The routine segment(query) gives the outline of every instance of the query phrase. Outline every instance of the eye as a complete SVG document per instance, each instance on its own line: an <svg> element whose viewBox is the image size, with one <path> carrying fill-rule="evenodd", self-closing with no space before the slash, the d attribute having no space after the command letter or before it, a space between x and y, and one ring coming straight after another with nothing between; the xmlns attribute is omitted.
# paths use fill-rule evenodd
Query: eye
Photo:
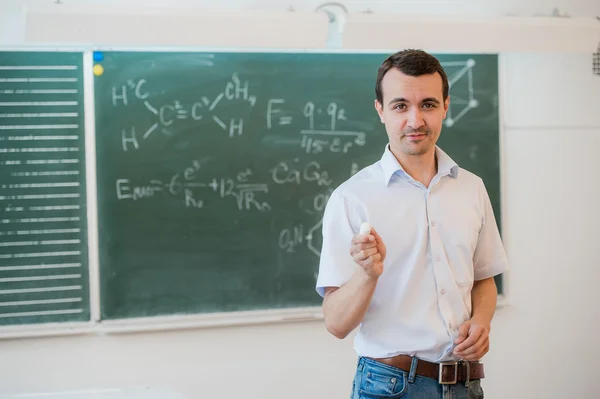
<svg viewBox="0 0 600 399"><path fill-rule="evenodd" d="M436 105L433 103L425 103L424 102L423 107L427 109L431 109L436 108Z"/></svg>
<svg viewBox="0 0 600 399"><path fill-rule="evenodd" d="M406 109L406 104L402 103L397 103L399 104L394 105L393 109L398 110L402 110Z"/></svg>

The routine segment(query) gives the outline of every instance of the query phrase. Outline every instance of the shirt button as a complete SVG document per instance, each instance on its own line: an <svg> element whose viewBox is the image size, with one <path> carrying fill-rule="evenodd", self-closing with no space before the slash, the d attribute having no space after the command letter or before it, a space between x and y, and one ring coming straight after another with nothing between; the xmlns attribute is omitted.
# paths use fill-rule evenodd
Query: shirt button
<svg viewBox="0 0 600 399"><path fill-rule="evenodd" d="M439 257L438 255L436 258L437 261L440 261L441 259L440 255Z"/></svg>
<svg viewBox="0 0 600 399"><path fill-rule="evenodd" d="M446 293L445 289L442 289L441 292L442 296L443 295Z"/></svg>
<svg viewBox="0 0 600 399"><path fill-rule="evenodd" d="M436 226L436 221L432 221L431 225L432 223L432 226Z"/></svg>

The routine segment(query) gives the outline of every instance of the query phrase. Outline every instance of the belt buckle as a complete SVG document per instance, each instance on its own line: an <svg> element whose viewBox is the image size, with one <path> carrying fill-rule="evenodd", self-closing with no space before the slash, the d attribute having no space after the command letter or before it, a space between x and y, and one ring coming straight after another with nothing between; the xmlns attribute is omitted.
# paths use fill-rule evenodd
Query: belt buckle
<svg viewBox="0 0 600 399"><path fill-rule="evenodd" d="M439 363L439 373L438 380L439 384L455 384L457 383L458 375L458 361L454 362L443 362ZM444 381L443 378L443 371L445 366L453 366L454 368L454 379L450 381Z"/></svg>

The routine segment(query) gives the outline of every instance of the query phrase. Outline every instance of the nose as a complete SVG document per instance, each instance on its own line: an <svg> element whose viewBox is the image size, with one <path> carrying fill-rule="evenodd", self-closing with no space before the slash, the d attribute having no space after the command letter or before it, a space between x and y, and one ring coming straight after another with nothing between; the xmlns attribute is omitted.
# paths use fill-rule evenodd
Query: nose
<svg viewBox="0 0 600 399"><path fill-rule="evenodd" d="M409 111L407 123L410 128L415 130L420 128L421 127L425 124L423 116L420 109L416 107L415 107Z"/></svg>

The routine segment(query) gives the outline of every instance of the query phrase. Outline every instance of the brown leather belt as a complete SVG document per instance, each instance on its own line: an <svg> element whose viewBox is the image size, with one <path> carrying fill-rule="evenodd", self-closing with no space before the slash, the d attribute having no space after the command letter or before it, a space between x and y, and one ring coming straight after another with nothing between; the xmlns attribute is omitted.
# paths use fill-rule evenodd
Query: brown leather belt
<svg viewBox="0 0 600 399"><path fill-rule="evenodd" d="M457 382L465 382L469 373L469 380L475 380L484 378L483 364L476 362L468 362L464 361L452 362L434 363L418 359L416 374L422 376L438 380L439 384L453 384ZM411 367L412 357L407 355L399 355L389 358L371 358L371 359L384 364L395 367L404 371L409 372Z"/></svg>

